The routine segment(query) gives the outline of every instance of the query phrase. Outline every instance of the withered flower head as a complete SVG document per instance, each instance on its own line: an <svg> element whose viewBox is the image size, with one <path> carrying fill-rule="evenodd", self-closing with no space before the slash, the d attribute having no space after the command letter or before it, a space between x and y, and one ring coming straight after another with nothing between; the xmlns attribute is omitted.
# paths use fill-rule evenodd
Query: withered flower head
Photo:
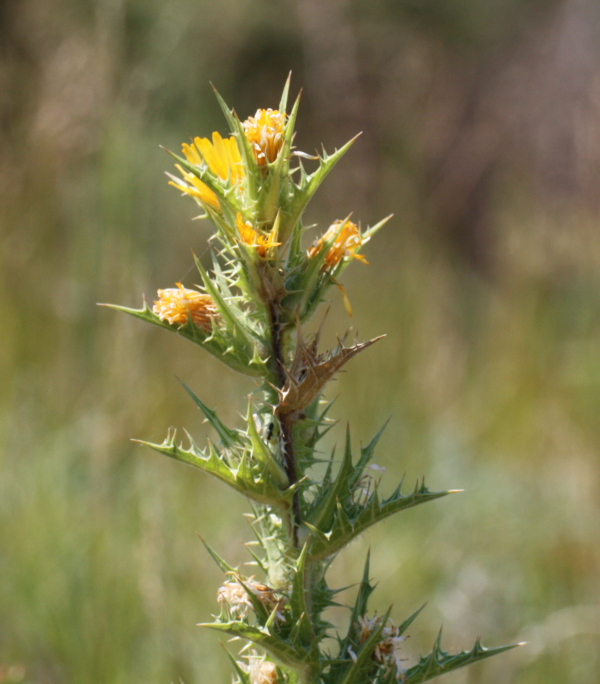
<svg viewBox="0 0 600 684"><path fill-rule="evenodd" d="M331 269L338 265L341 260L345 258L354 258L358 259L367 265L369 263L362 254L355 253L368 241L368 238L363 237L358 227L352 221L346 221L340 233L341 221L337 221L328 228L325 234L316 240L310 248L308 252L308 257L313 257L319 254L322 250L326 242L331 239L339 232L328 252L325 258L324 269Z"/></svg>
<svg viewBox="0 0 600 684"><path fill-rule="evenodd" d="M234 136L223 139L217 131L212 134L212 142L207 138L196 137L191 145L183 143L182 148L183 152L189 163L199 166L205 163L212 172L223 180L229 180L233 184L244 178L245 174L240 153ZM176 165L184 180L175 179L168 182L173 186L205 203L215 209L220 209L220 205L217 195L203 182L193 174L183 169L180 165Z"/></svg>
<svg viewBox="0 0 600 684"><path fill-rule="evenodd" d="M401 643L406 639L399 634L399 628L392 623L384 627L381 634L382 638L376 646L373 655L376 660L383 664L387 663L391 663L395 664L398 674L402 674L404 670L398 653ZM373 631L381 625L382 618L375 614L373 618L369 619L366 615L358 617L358 621L360 629L359 639L361 644L367 640Z"/></svg>
<svg viewBox="0 0 600 684"><path fill-rule="evenodd" d="M251 684L277 684L277 671L274 663L255 656L250 658L247 667Z"/></svg>
<svg viewBox="0 0 600 684"><path fill-rule="evenodd" d="M194 290L187 289L180 283L176 283L177 288L170 288L158 291L158 300L154 302L153 313L157 314L161 320L165 320L172 324L186 325L190 314L195 324L202 328L206 333L210 333L212 329L212 319L219 316L215 303L211 296Z"/></svg>
<svg viewBox="0 0 600 684"><path fill-rule="evenodd" d="M249 117L243 124L247 139L252 147L257 161L260 166L264 166L268 163L275 161L284 140L285 121L286 117L285 113L270 109L258 109L254 117Z"/></svg>
<svg viewBox="0 0 600 684"><path fill-rule="evenodd" d="M253 607L243 586L236 581L226 581L219 589L217 595L217 599L219 603L227 603L231 612L235 614L239 613L243 616L247 615L248 609Z"/></svg>
<svg viewBox="0 0 600 684"><path fill-rule="evenodd" d="M248 609L252 607L252 603L248 595L247 590L257 597L267 611L271 612L277 607L276 616L280 619L284 618L283 614L279 611L283 609L285 601L274 589L262 583L255 581L251 578L243 580L245 586L242 585L234 573L228 573L233 575L234 579L226 581L218 591L217 596L218 603L227 603L232 613L239 614L243 617L247 615Z"/></svg>
<svg viewBox="0 0 600 684"><path fill-rule="evenodd" d="M240 236L240 240L245 244L256 248L259 255L264 258L266 257L269 249L280 245L281 243L274 242L274 239L272 235L265 236L253 228L251 223L243 220L242 214L238 212L236 219L236 225Z"/></svg>

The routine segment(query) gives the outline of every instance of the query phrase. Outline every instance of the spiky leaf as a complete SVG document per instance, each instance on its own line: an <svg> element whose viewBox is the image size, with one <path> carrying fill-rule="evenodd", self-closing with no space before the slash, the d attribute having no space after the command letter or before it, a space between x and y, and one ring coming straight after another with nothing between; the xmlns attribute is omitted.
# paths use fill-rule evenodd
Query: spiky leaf
<svg viewBox="0 0 600 684"><path fill-rule="evenodd" d="M226 447L230 447L239 442L241 437L237 431L229 429L219 418L215 410L209 409L187 385L181 381L181 383L188 394L204 414L208 421L220 436L223 443Z"/></svg>
<svg viewBox="0 0 600 684"><path fill-rule="evenodd" d="M398 512L448 495L451 491L432 492L423 483L417 485L412 493L403 496L399 487L388 499L380 500L377 488L364 503L358 506L337 501L333 524L329 529L314 528L309 554L312 559L322 559L336 553L353 539L374 524Z"/></svg>
<svg viewBox="0 0 600 684"><path fill-rule="evenodd" d="M157 444L136 440L137 442L177 460L181 461L205 471L221 480L245 496L257 502L285 509L289 507L290 493L279 489L269 478L264 476L264 468L251 461L249 452L243 451L238 458L232 459L228 457L228 451L224 449L220 452L210 441L207 451L201 450L188 433L190 444L188 450L175 442L175 430L170 430L163 444Z"/></svg>
<svg viewBox="0 0 600 684"><path fill-rule="evenodd" d="M222 623L202 623L198 625L246 639L265 649L276 661L285 666L301 670L305 669L311 663L311 658L308 652L294 647L276 635L241 621L231 621Z"/></svg>
<svg viewBox="0 0 600 684"><path fill-rule="evenodd" d="M366 681L366 677L373 666L373 654L377 645L381 640L383 630L388 619L391 609L391 607L382 618L377 627L371 633L362 645L356 655L357 657L348 668L344 674L340 679L340 684L361 684Z"/></svg>
<svg viewBox="0 0 600 684"><path fill-rule="evenodd" d="M442 649L441 644L441 630L431 653L427 656L421 658L418 664L407 670L404 674L404 683L409 684L420 684L434 678L473 663L507 651L521 645L517 644L488 649L482 646L481 641L477 639L473 648L469 651L464 651L458 654L452 655Z"/></svg>
<svg viewBox="0 0 600 684"><path fill-rule="evenodd" d="M195 324L191 318L184 325L172 324L160 319L144 300L144 305L142 309L135 309L118 305L106 304L101 305L120 311L177 334L201 346L225 364L234 370L243 374L255 377L261 377L266 375L266 367L265 363L257 352L256 347L246 345L244 348L234 347L226 332L221 330L214 324L212 332L208 333L199 326Z"/></svg>
<svg viewBox="0 0 600 684"><path fill-rule="evenodd" d="M293 576L292 585L292 590L290 596L290 605L292 620L297 624L296 639L305 647L310 647L314 639L314 633L311 622L311 618L306 597L307 586L306 585L306 569L307 547L305 544L298 559Z"/></svg>
<svg viewBox="0 0 600 684"><path fill-rule="evenodd" d="M290 225L294 226L296 222L300 217L308 203L327 176L333 168L349 149L359 136L357 135L340 148L330 155L324 154L319 159L319 168L310 175L303 177L300 187L296 186L296 197L292 208Z"/></svg>

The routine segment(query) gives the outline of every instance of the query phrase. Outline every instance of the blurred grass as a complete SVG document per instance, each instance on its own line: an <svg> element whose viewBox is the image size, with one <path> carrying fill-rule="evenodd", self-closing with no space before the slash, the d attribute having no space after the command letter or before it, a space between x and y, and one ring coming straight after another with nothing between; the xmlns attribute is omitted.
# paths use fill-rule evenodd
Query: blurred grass
<svg viewBox="0 0 600 684"><path fill-rule="evenodd" d="M205 5L180 1L161 4L102 2L94 6L55 2L54 8L79 7L82 13L69 18L64 61L41 69L47 107L60 103L63 84L85 78L95 57L84 37L96 30L109 94L87 103L96 116L79 123L72 98L59 120L60 108L35 117L26 107L9 132L14 169L5 174L0 217L0 443L0 682L59 684L228 681L229 667L215 637L194 627L215 610L220 574L200 548L198 531L234 563L247 560L241 543L251 535L240 517L247 504L206 477L130 443L131 437L160 441L169 426L186 427L201 439L206 430L176 379L182 378L233 424L253 386L189 344L95 305L106 301L133 305L176 280L194 284L190 248L202 255L211 228L203 222L190 222L195 209L166 184L162 171L171 165L159 144L175 149L191 135L224 129L206 81L213 78L243 117L259 106L273 106L288 67L297 66L296 87L304 83L301 42L283 5L223 2L218 16ZM354 361L331 391L339 394L333 413L341 422L324 448L338 440L348 419L356 442L368 440L388 416L393 416L377 456L389 491L404 473L409 484L425 473L431 488L465 488L465 492L403 514L368 533L335 561L331 583L342 585L358 580L367 547L372 549L374 578L380 582L373 604L382 612L391 601L397 621L429 600L405 647L409 661L426 652L442 622L448 648L468 647L479 633L489 645L528 639L529 646L446 678L447 683L594 684L600 664L598 454L600 447L600 240L595 213L582 205L544 206L517 176L494 201L496 271L491 276L471 269L419 214L416 189L406 183L406 152L398 141L382 150L376 194L359 200L363 224L394 210L398 216L368 248L369 267L356 263L345 278L356 318L349 320L335 291L327 326L330 341L352 324L362 336L389 335ZM300 120L300 147L340 144L333 129L318 129L318 101L308 90ZM351 191L320 199L310 213L322 226L353 208ZM35 38L49 40L56 28L42 28L50 10L32 1L25 15ZM342 186L370 149L359 143L340 168ZM369 35L375 30L370 18L358 27ZM384 139L395 123L381 123Z"/></svg>

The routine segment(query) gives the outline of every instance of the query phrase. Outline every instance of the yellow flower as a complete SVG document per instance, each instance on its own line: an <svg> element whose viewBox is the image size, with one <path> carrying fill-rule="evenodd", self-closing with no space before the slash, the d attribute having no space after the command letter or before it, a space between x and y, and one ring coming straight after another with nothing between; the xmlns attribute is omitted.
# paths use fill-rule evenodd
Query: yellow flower
<svg viewBox="0 0 600 684"><path fill-rule="evenodd" d="M345 258L356 258L366 264L369 263L363 255L355 253L368 241L362 236L358 227L350 221L347 221L339 234L330 248L325 258L324 269L331 269L338 265L341 260ZM341 221L337 221L329 227L325 234L316 240L310 248L308 252L308 257L313 257L319 254L322 250L326 241L330 240L338 232Z"/></svg>
<svg viewBox="0 0 600 684"><path fill-rule="evenodd" d="M189 163L199 166L205 163L211 171L223 180L229 180L233 186L239 181L244 178L245 174L240 153L234 136L223 139L217 131L212 134L212 142L207 138L196 137L191 145L184 143L181 148ZM196 198L215 209L220 209L220 205L217 195L203 182L193 174L176 165L184 180L180 181L170 181L171 185Z"/></svg>
<svg viewBox="0 0 600 684"><path fill-rule="evenodd" d="M256 247L258 253L262 258L266 257L269 249L281 245L281 243L274 242L271 235L267 236L263 235L254 229L250 222L244 222L243 218L241 213L238 213L236 222L241 241L246 245Z"/></svg>
<svg viewBox="0 0 600 684"><path fill-rule="evenodd" d="M260 166L266 166L267 163L275 161L284 140L285 119L287 115L276 110L268 109L258 109L254 117L249 117L243 124L246 136L252 147L257 161Z"/></svg>
<svg viewBox="0 0 600 684"><path fill-rule="evenodd" d="M190 315L195 324L202 328L206 333L210 333L212 329L212 319L219 316L215 303L211 296L193 290L187 289L180 283L176 283L177 289L173 288L158 290L158 300L154 302L153 313L157 314L161 320L166 320L171 324L185 325Z"/></svg>

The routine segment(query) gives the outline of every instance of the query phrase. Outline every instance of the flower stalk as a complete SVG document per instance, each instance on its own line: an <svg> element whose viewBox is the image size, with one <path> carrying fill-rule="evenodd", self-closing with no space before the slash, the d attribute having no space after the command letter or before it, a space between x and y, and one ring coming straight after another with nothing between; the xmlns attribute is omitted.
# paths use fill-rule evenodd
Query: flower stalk
<svg viewBox="0 0 600 684"><path fill-rule="evenodd" d="M257 379L257 389L250 398L244 428L227 426L185 383L184 388L217 434L203 449L188 435L186 445L171 430L162 444L143 443L166 455L207 472L245 496L253 506L250 520L257 542L247 547L263 578L247 577L206 544L206 548L227 577L216 595L220 613L207 627L246 641L255 651L230 657L239 684L417 684L513 647L486 649L477 641L472 649L452 656L442 649L439 638L429 655L405 669L404 636L420 608L396 627L387 614L368 618L368 602L373 589L368 558L353 606L347 634L337 637L323 612L336 603L338 591L327 584L327 571L333 559L352 540L386 517L453 493L429 490L422 481L406 492L400 483L387 497L381 491L382 469L371 462L381 431L356 454L348 428L341 459L332 454L323 475L318 444L332 426L324 393L328 382L355 356L381 338L347 344L344 337L334 349L321 350L319 334L306 335L305 328L334 285L341 287L346 308L350 306L339 279L346 267L357 261L368 264L362 250L387 219L364 231L348 218L333 222L321 236L308 236L301 217L309 201L353 141L332 154L312 157L296 151L293 144L299 98L287 114L288 78L278 110L261 109L243 122L216 94L232 133L229 137L196 138L182 147L183 156L174 155L179 176L171 176L170 183L196 203L215 226L211 269L195 259L202 283L193 290L181 284L160 290L152 308L113 307L191 340L234 370ZM304 167L307 157L314 166L310 172Z"/></svg>

